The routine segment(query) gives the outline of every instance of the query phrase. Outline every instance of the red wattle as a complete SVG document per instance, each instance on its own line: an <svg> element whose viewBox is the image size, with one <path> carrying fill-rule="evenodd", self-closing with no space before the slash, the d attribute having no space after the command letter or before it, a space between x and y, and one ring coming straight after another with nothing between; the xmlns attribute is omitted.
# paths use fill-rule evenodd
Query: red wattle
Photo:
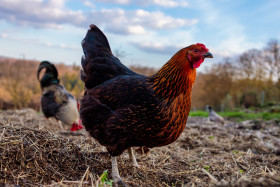
<svg viewBox="0 0 280 187"><path fill-rule="evenodd" d="M193 63L193 66L194 68L198 68L201 64L203 61L202 57L201 59Z"/></svg>

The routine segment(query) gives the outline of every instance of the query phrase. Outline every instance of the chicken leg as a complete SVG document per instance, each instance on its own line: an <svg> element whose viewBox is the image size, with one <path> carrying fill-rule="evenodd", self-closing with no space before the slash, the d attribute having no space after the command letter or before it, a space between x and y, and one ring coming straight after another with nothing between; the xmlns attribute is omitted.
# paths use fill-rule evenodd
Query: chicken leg
<svg viewBox="0 0 280 187"><path fill-rule="evenodd" d="M62 122L59 120L57 120L61 129L64 129L62 125Z"/></svg>
<svg viewBox="0 0 280 187"><path fill-rule="evenodd" d="M136 160L135 156L133 152L132 147L131 147L127 149L129 150L128 151L130 159L132 166L139 168L139 166Z"/></svg>
<svg viewBox="0 0 280 187"><path fill-rule="evenodd" d="M112 177L115 183L116 184L118 184L115 186L125 186L125 184L119 174L118 166L117 161L117 157L115 156L114 158L112 155L111 159L112 165Z"/></svg>

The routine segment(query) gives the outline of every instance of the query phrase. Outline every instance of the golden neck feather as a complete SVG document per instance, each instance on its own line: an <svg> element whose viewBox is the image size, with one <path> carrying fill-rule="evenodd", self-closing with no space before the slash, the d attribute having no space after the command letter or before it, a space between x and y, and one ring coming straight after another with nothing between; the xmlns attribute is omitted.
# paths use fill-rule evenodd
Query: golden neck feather
<svg viewBox="0 0 280 187"><path fill-rule="evenodd" d="M187 54L187 49L185 48L183 49L182 49L173 56L159 71L159 72L154 75L151 80L153 84L155 92L159 97L164 98L170 101L182 94L184 95L189 94L191 94L191 90L196 76L196 69L192 67L188 58L187 57L186 52Z"/></svg>

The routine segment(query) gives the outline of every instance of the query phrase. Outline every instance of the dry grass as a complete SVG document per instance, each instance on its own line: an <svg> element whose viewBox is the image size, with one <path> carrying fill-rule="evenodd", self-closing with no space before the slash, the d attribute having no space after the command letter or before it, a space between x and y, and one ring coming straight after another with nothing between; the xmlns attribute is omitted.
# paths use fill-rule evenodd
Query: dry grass
<svg viewBox="0 0 280 187"><path fill-rule="evenodd" d="M272 122L263 126L261 130L244 129L245 124L234 124L229 122L224 126L208 122L205 118L190 118L186 129L176 142L164 147L151 149L148 154L141 154L141 151L137 152L137 159L141 167L136 169L129 164L128 154L123 154L119 159L120 174L129 186L230 186L260 186L264 185L273 186L280 185L280 160L279 156L280 138L280 123ZM98 186L102 184L100 175L107 169L110 177L111 170L111 162L103 147L99 145L83 130L76 133L68 133L69 126L61 130L56 122L49 122L42 116L29 109L25 110L0 112L0 185L5 184L27 186L36 186L40 185L53 186Z"/></svg>

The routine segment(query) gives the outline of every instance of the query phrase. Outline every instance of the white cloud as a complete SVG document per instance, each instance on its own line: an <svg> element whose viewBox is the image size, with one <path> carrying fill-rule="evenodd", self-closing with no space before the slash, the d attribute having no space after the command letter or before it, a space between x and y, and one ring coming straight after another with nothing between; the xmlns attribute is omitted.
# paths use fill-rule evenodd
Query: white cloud
<svg viewBox="0 0 280 187"><path fill-rule="evenodd" d="M92 1L96 1L104 3L118 4L123 5L138 5L143 6L156 5L169 8L180 7L178 6L184 7L188 6L188 5L187 1L183 0L94 0Z"/></svg>
<svg viewBox="0 0 280 187"><path fill-rule="evenodd" d="M85 20L84 14L80 11L74 11L64 8L65 0L50 0L46 1L40 0L27 0L23 1L19 0L1 0L0 5L0 19L4 19L17 24L24 25L30 25L36 27L44 27L59 28L63 24L75 24L77 25Z"/></svg>
<svg viewBox="0 0 280 187"><path fill-rule="evenodd" d="M98 10L94 9L90 12L75 11L65 8L65 0L49 0L45 1L41 0L28 0L24 1L16 0L2 0L0 3L0 18L16 24L36 27L53 28L61 28L66 24L68 24L80 27L84 27L92 23L103 26L108 31L120 34L146 34L150 30L172 29L187 26L195 25L198 21L197 19L174 18L159 11L151 12L140 9L127 11L119 8L111 9L104 9ZM119 0L118 3L125 3L129 0ZM89 1L83 1L87 4L92 3Z"/></svg>
<svg viewBox="0 0 280 187"><path fill-rule="evenodd" d="M2 38L7 38L9 36L7 34L3 33L1 33L0 36Z"/></svg>
<svg viewBox="0 0 280 187"><path fill-rule="evenodd" d="M109 3L120 4L129 4L131 0L101 0L101 2Z"/></svg>
<svg viewBox="0 0 280 187"><path fill-rule="evenodd" d="M156 32L154 32L150 34L142 36L139 38L130 39L132 45L142 51L149 53L154 53L167 55L169 56L174 54L179 50L192 44L197 43L194 39L193 37L195 30L196 29L190 29L186 30L183 29L172 32L172 34L168 33L164 34L159 34Z"/></svg>
<svg viewBox="0 0 280 187"><path fill-rule="evenodd" d="M106 3L117 4L126 5L131 4L132 1L130 0L91 0L94 2L99 2Z"/></svg>
<svg viewBox="0 0 280 187"><path fill-rule="evenodd" d="M84 3L83 1L84 5L92 8L95 8L95 5L90 1L84 1Z"/></svg>
<svg viewBox="0 0 280 187"><path fill-rule="evenodd" d="M139 25L134 25L136 26L128 26L127 29L129 33L136 34L146 34L146 32L144 28L143 27Z"/></svg>
<svg viewBox="0 0 280 187"><path fill-rule="evenodd" d="M114 33L123 34L146 34L147 30L172 29L185 26L191 26L196 24L199 21L195 19L188 19L176 18L166 15L159 11L155 12L150 12L140 9L136 10L126 11L122 9L104 9L100 10L93 10L89 16L96 19L92 19L93 23L104 26L106 30Z"/></svg>
<svg viewBox="0 0 280 187"><path fill-rule="evenodd" d="M177 51L182 47L174 45L170 45L158 42L152 43L154 42L142 42L140 43L132 43L135 47L139 48L139 49L148 53L152 53L165 54L169 54L175 51Z"/></svg>
<svg viewBox="0 0 280 187"><path fill-rule="evenodd" d="M48 6L53 7L59 8L63 8L64 4L65 4L65 0L49 0L47 3ZM41 0L36 0L34 1L43 2L42 0Z"/></svg>
<svg viewBox="0 0 280 187"><path fill-rule="evenodd" d="M161 6L166 7L172 8L181 6L184 7L188 6L188 3L185 1L180 0L182 1L180 1L176 0L178 1L170 0L148 0L150 1L146 0L139 0L141 1L137 1L142 5L150 5L152 4Z"/></svg>

